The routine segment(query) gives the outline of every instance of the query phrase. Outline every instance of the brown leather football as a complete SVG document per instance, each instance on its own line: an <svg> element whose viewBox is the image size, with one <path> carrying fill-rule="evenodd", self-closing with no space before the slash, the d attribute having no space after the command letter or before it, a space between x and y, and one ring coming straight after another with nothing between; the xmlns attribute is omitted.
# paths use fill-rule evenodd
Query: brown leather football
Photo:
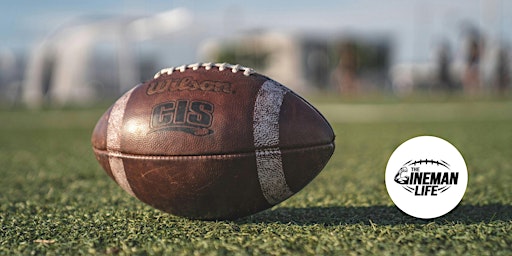
<svg viewBox="0 0 512 256"><path fill-rule="evenodd" d="M288 198L308 184L324 167L334 151L334 133L326 119L310 104L286 87L271 79L239 65L201 63L166 69L156 74L154 79L138 85L126 93L111 106L97 123L92 136L92 145L97 159L109 176L131 195L156 208L173 214L194 219L233 219L249 215L268 208Z"/></svg>

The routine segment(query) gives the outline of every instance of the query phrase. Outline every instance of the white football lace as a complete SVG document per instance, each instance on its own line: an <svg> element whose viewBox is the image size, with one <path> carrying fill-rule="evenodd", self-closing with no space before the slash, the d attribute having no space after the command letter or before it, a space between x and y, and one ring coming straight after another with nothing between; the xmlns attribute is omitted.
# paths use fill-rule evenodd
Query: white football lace
<svg viewBox="0 0 512 256"><path fill-rule="evenodd" d="M232 74L233 73L237 73L239 71L243 71L243 75L248 76L256 72L251 68L245 67L238 64L234 65L226 63L196 63L194 64L184 65L177 67L172 67L163 69L156 73L154 77L155 79L159 77L159 76L163 74L167 74L169 75L173 73L175 71L183 72L187 69L197 70L202 67L206 69L206 70L210 70L211 68L216 67L221 71L225 70L226 69L231 69Z"/></svg>

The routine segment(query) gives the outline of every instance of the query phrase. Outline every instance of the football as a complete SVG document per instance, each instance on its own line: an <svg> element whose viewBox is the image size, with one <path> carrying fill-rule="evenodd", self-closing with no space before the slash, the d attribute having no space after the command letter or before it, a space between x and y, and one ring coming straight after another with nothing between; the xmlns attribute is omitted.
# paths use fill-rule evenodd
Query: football
<svg viewBox="0 0 512 256"><path fill-rule="evenodd" d="M97 123L92 134L92 145L96 158L108 175L128 193L143 202L168 213L193 219L213 220L234 219L249 215L271 207L285 200L303 188L324 168L334 151L334 133L328 121L309 103L291 90L275 81L248 68L238 65L211 63L199 63L160 70L152 80L136 86L119 98L104 114Z"/></svg>

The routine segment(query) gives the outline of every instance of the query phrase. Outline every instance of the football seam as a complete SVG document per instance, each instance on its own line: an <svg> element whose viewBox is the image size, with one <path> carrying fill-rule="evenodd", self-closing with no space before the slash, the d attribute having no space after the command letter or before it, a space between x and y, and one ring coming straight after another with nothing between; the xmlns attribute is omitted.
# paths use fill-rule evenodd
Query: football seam
<svg viewBox="0 0 512 256"><path fill-rule="evenodd" d="M270 148L258 148L253 151L248 152L232 153L215 154L195 155L178 155L174 156L166 155L155 156L149 155L135 154L125 153L117 151L113 151L105 149L100 149L93 147L93 150L97 153L101 154L105 154L109 157L114 157L128 159L134 159L157 160L178 160L201 159L225 159L241 157L245 156L256 155L256 153L271 152L280 149L280 151L286 153L300 151L307 151L331 147L334 147L334 142L330 142L327 144L316 145L303 147L283 148L276 147Z"/></svg>

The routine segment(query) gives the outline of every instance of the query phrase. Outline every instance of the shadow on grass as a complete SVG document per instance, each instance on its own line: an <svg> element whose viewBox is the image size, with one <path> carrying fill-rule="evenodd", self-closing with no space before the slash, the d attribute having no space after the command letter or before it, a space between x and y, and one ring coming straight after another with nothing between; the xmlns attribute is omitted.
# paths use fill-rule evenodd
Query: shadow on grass
<svg viewBox="0 0 512 256"><path fill-rule="evenodd" d="M327 226L348 224L387 225L414 224L426 224L431 222L452 224L455 223L470 224L475 223L488 223L494 221L512 221L512 206L508 205L494 204L488 205L460 205L449 213L441 217L434 219L426 220L414 218L404 213L394 206L342 207L344 206L334 207L289 208L278 208L273 210L269 210L252 216L241 219L236 222L245 223L290 223L298 225L312 225L319 224Z"/></svg>

